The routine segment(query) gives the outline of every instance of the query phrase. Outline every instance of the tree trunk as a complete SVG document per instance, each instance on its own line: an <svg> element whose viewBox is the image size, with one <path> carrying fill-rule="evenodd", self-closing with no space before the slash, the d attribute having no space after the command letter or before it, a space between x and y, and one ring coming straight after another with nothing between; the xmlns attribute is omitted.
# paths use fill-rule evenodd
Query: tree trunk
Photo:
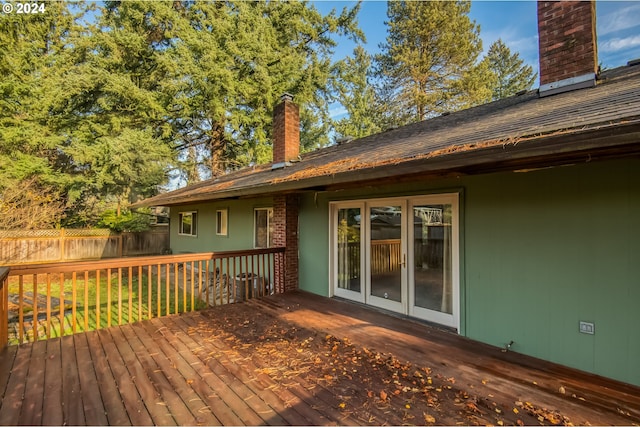
<svg viewBox="0 0 640 427"><path fill-rule="evenodd" d="M214 123L212 127L211 138L209 143L210 157L210 166L212 178L222 175L226 172L226 163L228 159L225 158L225 147L227 142L225 138L224 127L219 123Z"/></svg>

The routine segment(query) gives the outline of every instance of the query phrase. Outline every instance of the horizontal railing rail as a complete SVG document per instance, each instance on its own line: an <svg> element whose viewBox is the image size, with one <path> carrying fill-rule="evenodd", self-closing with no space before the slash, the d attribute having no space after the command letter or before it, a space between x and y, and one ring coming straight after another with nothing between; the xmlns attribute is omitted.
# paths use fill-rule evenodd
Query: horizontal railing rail
<svg viewBox="0 0 640 427"><path fill-rule="evenodd" d="M23 265L11 267L3 285L3 303L8 307L1 317L6 320L6 326L0 325L6 335L1 342L13 344L40 340L204 308L210 306L226 304L275 293L283 292L284 248L264 249L111 259L38 265Z"/></svg>

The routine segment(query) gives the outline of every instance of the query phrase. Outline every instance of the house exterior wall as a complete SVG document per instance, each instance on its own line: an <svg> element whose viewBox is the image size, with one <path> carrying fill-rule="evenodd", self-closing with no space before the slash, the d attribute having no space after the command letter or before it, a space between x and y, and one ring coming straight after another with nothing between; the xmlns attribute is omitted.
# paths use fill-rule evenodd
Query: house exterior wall
<svg viewBox="0 0 640 427"><path fill-rule="evenodd" d="M461 196L460 220L461 224L461 334L500 347L513 340L512 350L634 384L640 385L640 309L640 189L640 159L627 159L547 169L522 173L501 173L338 192L307 193L302 196L300 204L300 288L321 295L329 295L329 245L328 241L329 201L459 191ZM595 326L595 335L579 333L579 321L593 322Z"/></svg>
<svg viewBox="0 0 640 427"><path fill-rule="evenodd" d="M258 198L256 199L230 200L203 203L172 207L170 219L170 241L171 249L174 254L219 251L253 249L254 217L254 208L273 207L273 200L269 198ZM198 211L197 236L186 236L178 234L179 226L179 212ZM217 209L228 209L228 236L223 236L216 235L216 213Z"/></svg>
<svg viewBox="0 0 640 427"><path fill-rule="evenodd" d="M640 311L637 307L640 298L640 159L625 159L517 173L510 172L354 189L335 192L304 192L299 198L299 285L302 290L329 296L329 203L333 201L457 192L460 196L460 334L499 347L513 340L512 350L634 384L640 385ZM174 253L247 249L253 247L253 209L275 206L271 197L197 204L171 208L171 246ZM177 235L179 211L198 211L198 237ZM228 208L228 236L215 236L215 211ZM595 335L579 333L579 321L594 322Z"/></svg>

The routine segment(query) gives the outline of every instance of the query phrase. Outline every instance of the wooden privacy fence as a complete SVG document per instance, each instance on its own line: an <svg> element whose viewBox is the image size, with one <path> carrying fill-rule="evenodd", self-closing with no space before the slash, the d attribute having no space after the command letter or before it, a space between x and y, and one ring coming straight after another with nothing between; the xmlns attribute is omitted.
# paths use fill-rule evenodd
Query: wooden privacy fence
<svg viewBox="0 0 640 427"><path fill-rule="evenodd" d="M401 239L388 239L386 240L371 240L371 253L370 258L372 275L383 274L399 270L402 263Z"/></svg>
<svg viewBox="0 0 640 427"><path fill-rule="evenodd" d="M129 258L53 264L13 266L3 284L3 303L9 307L2 315L2 342L14 344L45 339L204 308L210 306L232 303L269 294L284 292L284 247L255 250Z"/></svg>
<svg viewBox="0 0 640 427"><path fill-rule="evenodd" d="M0 230L0 264L9 265L28 263L63 262L128 256L157 255L161 254L169 248L169 229L165 226L159 226L147 231L115 233L107 229L68 229L32 230Z"/></svg>

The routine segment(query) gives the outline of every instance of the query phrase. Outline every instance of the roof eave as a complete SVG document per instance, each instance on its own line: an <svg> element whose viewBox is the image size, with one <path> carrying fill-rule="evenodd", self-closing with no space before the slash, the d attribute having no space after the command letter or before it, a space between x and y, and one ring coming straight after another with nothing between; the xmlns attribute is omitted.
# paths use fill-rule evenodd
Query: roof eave
<svg viewBox="0 0 640 427"><path fill-rule="evenodd" d="M598 158L621 157L640 154L640 118L635 120L587 129L572 130L536 137L521 138L514 141L464 149L456 148L452 152L429 158L399 159L397 163L390 162L384 165L375 165L328 175L317 176L296 180L286 180L275 183L267 181L258 185L207 192L189 196L178 194L172 197L167 194L158 196L136 203L133 207L148 206L174 206L214 200L261 196L326 187L332 187L364 181L386 179L413 174L443 173L449 171L471 171L475 174L493 172L501 170L514 170L539 165L546 162L549 166L594 160Z"/></svg>

